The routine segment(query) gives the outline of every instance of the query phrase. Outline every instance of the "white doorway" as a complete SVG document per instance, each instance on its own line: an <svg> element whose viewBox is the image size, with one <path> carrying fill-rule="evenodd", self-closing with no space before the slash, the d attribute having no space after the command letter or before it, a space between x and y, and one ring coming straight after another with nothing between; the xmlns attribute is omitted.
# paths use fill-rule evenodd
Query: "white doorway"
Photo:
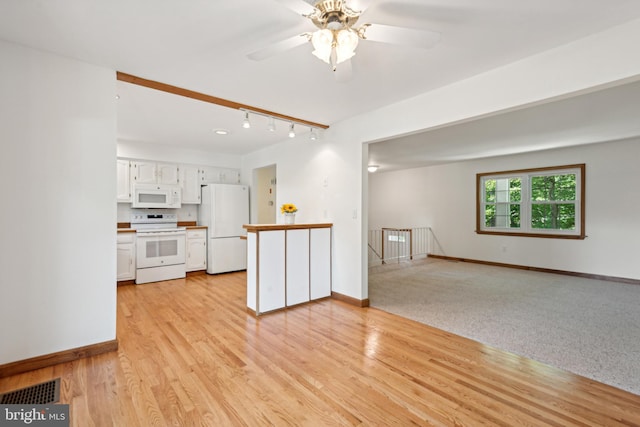
<svg viewBox="0 0 640 427"><path fill-rule="evenodd" d="M275 224L277 215L276 208L276 191L277 187L276 172L276 165L271 165L265 167L254 169L253 174L253 198L256 215L256 223L261 224Z"/></svg>

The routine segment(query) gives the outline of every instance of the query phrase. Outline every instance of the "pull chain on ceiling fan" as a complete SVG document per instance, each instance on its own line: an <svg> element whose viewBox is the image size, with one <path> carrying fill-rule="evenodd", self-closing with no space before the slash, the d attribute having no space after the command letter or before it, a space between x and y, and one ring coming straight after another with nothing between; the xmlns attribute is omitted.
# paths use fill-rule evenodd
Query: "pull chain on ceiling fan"
<svg viewBox="0 0 640 427"><path fill-rule="evenodd" d="M312 5L301 0L277 0L278 2L300 14L311 21L319 30L299 34L247 55L252 60L262 60L307 42L311 42L314 49L312 54L331 66L332 70L336 70L337 65L347 61L354 56L359 40L369 40L421 48L430 48L440 40L440 34L436 32L376 24L366 23L356 27L356 23L364 11L357 11L348 6L344 0L322 0L314 1Z"/></svg>

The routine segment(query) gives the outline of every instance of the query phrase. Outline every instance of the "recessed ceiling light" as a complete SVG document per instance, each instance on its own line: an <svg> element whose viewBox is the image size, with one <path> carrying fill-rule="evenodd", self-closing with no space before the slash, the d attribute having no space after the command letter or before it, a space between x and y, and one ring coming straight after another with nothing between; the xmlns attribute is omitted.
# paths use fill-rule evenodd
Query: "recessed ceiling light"
<svg viewBox="0 0 640 427"><path fill-rule="evenodd" d="M224 129L214 129L214 133L218 135L228 135L230 132L228 130Z"/></svg>

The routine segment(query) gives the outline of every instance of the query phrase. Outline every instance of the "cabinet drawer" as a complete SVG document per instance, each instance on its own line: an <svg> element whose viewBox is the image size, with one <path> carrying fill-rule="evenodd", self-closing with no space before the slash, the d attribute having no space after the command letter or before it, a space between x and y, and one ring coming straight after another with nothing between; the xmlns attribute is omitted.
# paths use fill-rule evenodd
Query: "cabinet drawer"
<svg viewBox="0 0 640 427"><path fill-rule="evenodd" d="M135 239L135 233L129 232L119 232L117 235L117 243L134 243Z"/></svg>
<svg viewBox="0 0 640 427"><path fill-rule="evenodd" d="M206 229L187 229L186 234L187 239L202 239L206 238Z"/></svg>

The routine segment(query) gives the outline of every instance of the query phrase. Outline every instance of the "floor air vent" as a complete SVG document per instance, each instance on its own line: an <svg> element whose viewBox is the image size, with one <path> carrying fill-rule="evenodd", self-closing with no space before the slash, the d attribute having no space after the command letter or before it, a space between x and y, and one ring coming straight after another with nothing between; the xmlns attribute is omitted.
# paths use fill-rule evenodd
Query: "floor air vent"
<svg viewBox="0 0 640 427"><path fill-rule="evenodd" d="M60 391L60 378L58 378L53 380L14 391L0 394L0 404L7 405L15 404L34 405L40 405L58 402Z"/></svg>

